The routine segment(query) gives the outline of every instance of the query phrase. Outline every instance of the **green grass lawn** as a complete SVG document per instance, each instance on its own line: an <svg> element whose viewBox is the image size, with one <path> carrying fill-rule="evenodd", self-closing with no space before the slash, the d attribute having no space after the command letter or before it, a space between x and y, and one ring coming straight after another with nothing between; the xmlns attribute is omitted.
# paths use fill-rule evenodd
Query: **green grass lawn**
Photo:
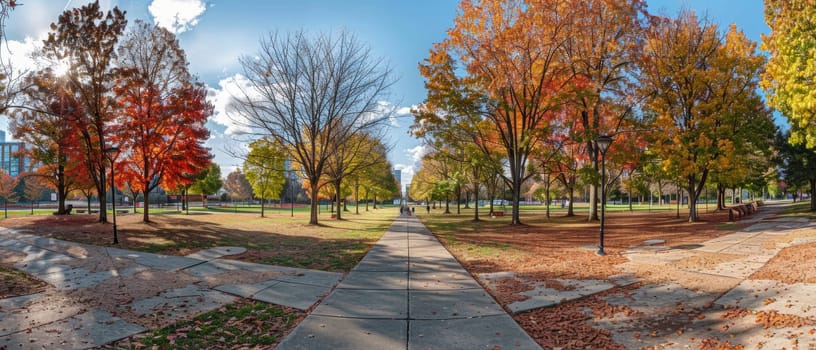
<svg viewBox="0 0 816 350"><path fill-rule="evenodd" d="M795 203L787 207L785 211L781 214L782 216L793 217L803 217L811 219L816 219L816 212L810 210L810 201L804 201Z"/></svg>

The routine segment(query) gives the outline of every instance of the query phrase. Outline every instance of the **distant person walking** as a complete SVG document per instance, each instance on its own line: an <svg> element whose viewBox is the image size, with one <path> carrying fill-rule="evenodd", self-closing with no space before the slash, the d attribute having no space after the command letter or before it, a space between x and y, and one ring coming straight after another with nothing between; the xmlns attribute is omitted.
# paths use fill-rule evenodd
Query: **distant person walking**
<svg viewBox="0 0 816 350"><path fill-rule="evenodd" d="M411 213L414 214L415 214L415 207L412 207L411 209Z"/></svg>
<svg viewBox="0 0 816 350"><path fill-rule="evenodd" d="M426 210L428 214L430 213L430 209L431 209L430 205L426 205Z"/></svg>

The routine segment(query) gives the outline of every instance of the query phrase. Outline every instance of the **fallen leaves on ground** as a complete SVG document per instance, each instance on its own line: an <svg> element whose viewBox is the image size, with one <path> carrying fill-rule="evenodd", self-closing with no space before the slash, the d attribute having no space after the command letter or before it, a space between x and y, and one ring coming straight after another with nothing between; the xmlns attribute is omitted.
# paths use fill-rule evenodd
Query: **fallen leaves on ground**
<svg viewBox="0 0 816 350"><path fill-rule="evenodd" d="M785 314L781 314L777 311L757 311L755 323L762 324L764 329L775 328L797 328L816 325L816 318L807 318L794 315Z"/></svg>
<svg viewBox="0 0 816 350"><path fill-rule="evenodd" d="M237 302L198 316L194 320L184 321L146 333L140 334L104 347L111 349L153 349L176 348L204 348L216 350L248 349L259 350L273 349L307 314L295 309L240 298Z"/></svg>
<svg viewBox="0 0 816 350"><path fill-rule="evenodd" d="M751 279L763 279L774 280L788 284L801 283L816 283L816 269L814 269L813 258L816 254L816 243L809 243L785 248L781 251L759 270L750 276ZM811 231L812 234L816 236L816 232Z"/></svg>
<svg viewBox="0 0 816 350"><path fill-rule="evenodd" d="M34 277L6 266L0 265L0 299L23 295L38 293L44 291L48 285L44 282L39 280Z"/></svg>
<svg viewBox="0 0 816 350"><path fill-rule="evenodd" d="M148 328L154 328L168 325L176 321L167 317L154 317L163 314L162 308L156 309L154 313L147 315L136 315L128 306L131 302L157 296L164 291L185 287L197 281L194 277L179 271L168 271L151 269L123 277L119 276L104 281L91 288L82 288L64 292L71 298L93 308L100 308L128 321L139 324ZM170 305L165 305L164 308L170 308Z"/></svg>
<svg viewBox="0 0 816 350"><path fill-rule="evenodd" d="M527 291L534 290L533 286L516 278L507 277L509 278L502 278L490 283L488 290L490 290L495 298L503 305L507 305L512 303L529 299L529 296L523 295L522 293Z"/></svg>
<svg viewBox="0 0 816 350"><path fill-rule="evenodd" d="M703 339L697 350L743 350L745 346L737 344L731 344L729 341L721 342L715 339Z"/></svg>

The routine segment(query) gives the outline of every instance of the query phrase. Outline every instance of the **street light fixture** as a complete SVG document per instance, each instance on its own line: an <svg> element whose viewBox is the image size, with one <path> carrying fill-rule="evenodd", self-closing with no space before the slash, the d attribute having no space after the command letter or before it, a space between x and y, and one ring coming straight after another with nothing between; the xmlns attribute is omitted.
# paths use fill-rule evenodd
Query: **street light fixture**
<svg viewBox="0 0 816 350"><path fill-rule="evenodd" d="M113 226L113 244L118 244L117 226L116 219L116 212L115 189L115 170L114 160L121 150L117 147L110 147L103 150L108 154L114 154L114 156L110 156L111 170L111 184L112 204Z"/></svg>
<svg viewBox="0 0 816 350"><path fill-rule="evenodd" d="M613 140L609 135L600 135L595 140L596 145L601 154L602 163L601 166L601 206L599 250L595 253L601 256L606 254L604 250L604 236L605 214L606 193L605 192L606 175L605 170L605 155Z"/></svg>

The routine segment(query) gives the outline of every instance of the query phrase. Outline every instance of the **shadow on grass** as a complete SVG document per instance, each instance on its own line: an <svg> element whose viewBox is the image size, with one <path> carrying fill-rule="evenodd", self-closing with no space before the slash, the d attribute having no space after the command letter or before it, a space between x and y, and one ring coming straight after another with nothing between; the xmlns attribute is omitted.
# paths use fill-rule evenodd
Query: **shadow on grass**
<svg viewBox="0 0 816 350"><path fill-rule="evenodd" d="M118 232L119 248L173 255L186 255L200 250L217 246L242 246L248 249L247 253L229 257L238 260L263 263L272 263L286 266L344 272L349 271L377 241L392 223L393 218L382 216L338 222L325 220L319 225L308 225L298 222L303 219L290 220L286 218L267 219L251 214L169 215L153 215L149 223L140 222L141 216L120 219ZM85 216L56 217L51 216L36 216L18 220L13 227L24 232L92 245L108 245L112 236L112 225L97 223L95 217Z"/></svg>

